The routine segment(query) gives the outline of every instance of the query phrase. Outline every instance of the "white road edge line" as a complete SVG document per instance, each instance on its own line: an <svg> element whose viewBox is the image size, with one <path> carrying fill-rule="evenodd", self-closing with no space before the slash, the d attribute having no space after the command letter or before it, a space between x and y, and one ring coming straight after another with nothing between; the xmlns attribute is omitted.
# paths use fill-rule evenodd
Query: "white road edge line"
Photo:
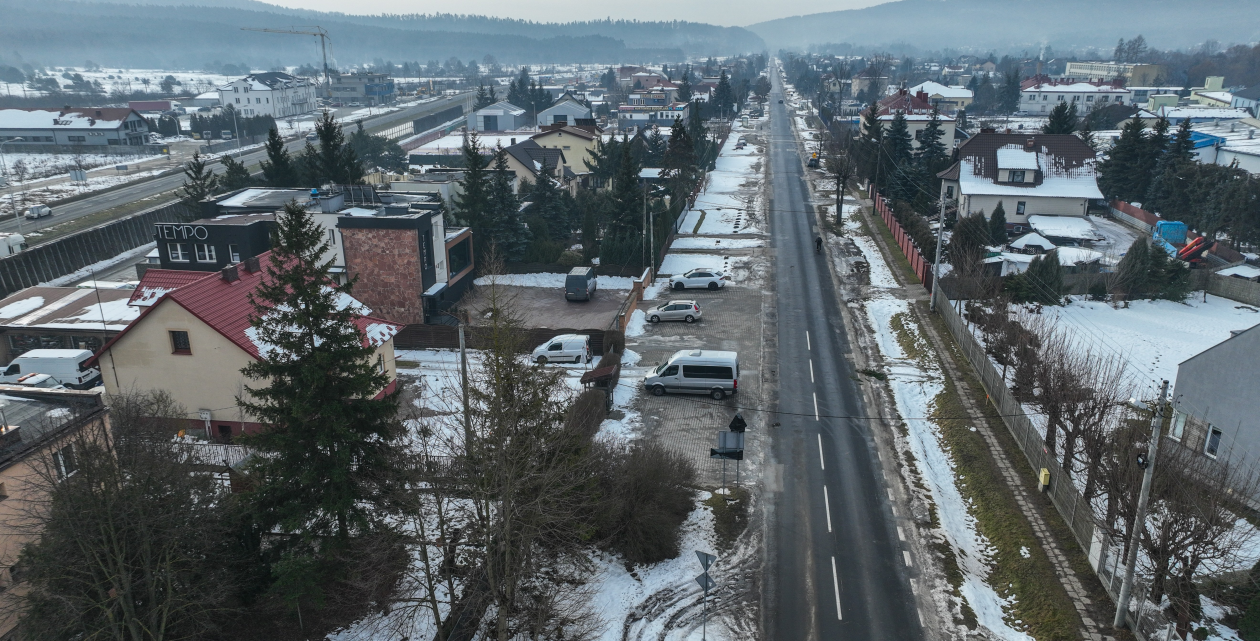
<svg viewBox="0 0 1260 641"><path fill-rule="evenodd" d="M811 383L814 383L815 381L814 369L812 363L812 357L809 361L809 365L811 376Z"/></svg>
<svg viewBox="0 0 1260 641"><path fill-rule="evenodd" d="M900 541L904 542L906 540L902 529L900 525L896 527L898 535Z"/></svg>
<svg viewBox="0 0 1260 641"><path fill-rule="evenodd" d="M812 350L809 331L807 329L806 333L807 345L807 350Z"/></svg>
<svg viewBox="0 0 1260 641"><path fill-rule="evenodd" d="M825 470L825 464L823 452L823 447L821 441L821 434L817 434L819 450L820 458L820 469Z"/></svg>
<svg viewBox="0 0 1260 641"><path fill-rule="evenodd" d="M833 575L833 583L835 594L835 599L837 611L837 620L843 620L840 600L838 580L838 575L834 555L831 558L831 567Z"/></svg>
<svg viewBox="0 0 1260 641"><path fill-rule="evenodd" d="M908 551L903 551L903 556L904 562L907 567L912 567L911 557Z"/></svg>
<svg viewBox="0 0 1260 641"><path fill-rule="evenodd" d="M813 399L815 414L816 421L820 420L817 401L816 392L813 395Z"/></svg>
<svg viewBox="0 0 1260 641"><path fill-rule="evenodd" d="M829 496L828 491L826 485L824 485L824 492L825 506L827 521L828 532L831 533L832 531L832 525L830 513L829 502Z"/></svg>

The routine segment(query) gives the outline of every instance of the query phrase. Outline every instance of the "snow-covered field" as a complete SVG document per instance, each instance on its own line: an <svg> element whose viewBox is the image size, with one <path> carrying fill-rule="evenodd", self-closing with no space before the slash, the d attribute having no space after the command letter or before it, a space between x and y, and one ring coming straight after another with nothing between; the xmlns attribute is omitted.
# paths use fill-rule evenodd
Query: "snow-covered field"
<svg viewBox="0 0 1260 641"><path fill-rule="evenodd" d="M1109 303L1084 300L1074 296L1072 304L1064 307L1044 308L1042 313L1054 319L1080 349L1090 349L1096 354L1123 358L1128 364L1129 374L1140 387L1138 391L1153 397L1160 380L1176 381L1177 364L1229 338L1231 330L1247 329L1260 323L1260 310L1231 300L1218 297L1197 292L1183 303L1143 300L1129 302L1127 307L1115 308Z"/></svg>
<svg viewBox="0 0 1260 641"><path fill-rule="evenodd" d="M96 154L80 154L4 153L4 160L9 172L10 184L19 185L54 176L65 175L72 169L81 167L89 170L101 167L123 165L131 165L160 158L160 156L143 156ZM19 182L16 177L19 166L26 169L24 181Z"/></svg>

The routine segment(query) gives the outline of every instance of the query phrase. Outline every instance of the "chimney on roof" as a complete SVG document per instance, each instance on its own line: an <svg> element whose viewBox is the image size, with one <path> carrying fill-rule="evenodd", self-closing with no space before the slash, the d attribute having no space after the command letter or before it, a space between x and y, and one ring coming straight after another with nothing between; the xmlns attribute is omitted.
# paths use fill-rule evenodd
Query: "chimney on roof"
<svg viewBox="0 0 1260 641"><path fill-rule="evenodd" d="M1025 142L1024 147L1026 151L1034 151L1036 144L1035 138L1029 137Z"/></svg>
<svg viewBox="0 0 1260 641"><path fill-rule="evenodd" d="M221 271L221 276L224 281L229 282L239 281L240 277L237 263L223 268Z"/></svg>
<svg viewBox="0 0 1260 641"><path fill-rule="evenodd" d="M66 105L63 107L63 111L68 111L72 108L71 107L70 105ZM64 116L64 113L63 114Z"/></svg>
<svg viewBox="0 0 1260 641"><path fill-rule="evenodd" d="M510 145L515 145L516 143L516 139L517 138L513 137L511 138L510 139Z"/></svg>
<svg viewBox="0 0 1260 641"><path fill-rule="evenodd" d="M100 110L95 110L95 116L98 117L102 117L102 111Z"/></svg>
<svg viewBox="0 0 1260 641"><path fill-rule="evenodd" d="M994 128L981 128L981 133L985 133L990 134L996 133L996 129Z"/></svg>
<svg viewBox="0 0 1260 641"><path fill-rule="evenodd" d="M253 273L258 273L260 270L260 263L258 257L253 256L245 259L242 264L243 264L248 272Z"/></svg>

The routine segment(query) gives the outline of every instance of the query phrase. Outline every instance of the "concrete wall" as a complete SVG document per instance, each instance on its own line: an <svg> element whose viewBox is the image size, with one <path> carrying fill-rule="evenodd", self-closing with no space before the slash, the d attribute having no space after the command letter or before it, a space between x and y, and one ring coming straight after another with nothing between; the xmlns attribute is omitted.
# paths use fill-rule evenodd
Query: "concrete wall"
<svg viewBox="0 0 1260 641"><path fill-rule="evenodd" d="M1260 283L1232 277L1211 274L1206 277L1206 289L1208 293L1251 305L1260 306Z"/></svg>
<svg viewBox="0 0 1260 641"><path fill-rule="evenodd" d="M4 297L22 289L60 277L92 264L109 259L152 241L153 224L161 222L184 222L196 219L196 213L180 203L161 206L55 240L0 259L0 297Z"/></svg>

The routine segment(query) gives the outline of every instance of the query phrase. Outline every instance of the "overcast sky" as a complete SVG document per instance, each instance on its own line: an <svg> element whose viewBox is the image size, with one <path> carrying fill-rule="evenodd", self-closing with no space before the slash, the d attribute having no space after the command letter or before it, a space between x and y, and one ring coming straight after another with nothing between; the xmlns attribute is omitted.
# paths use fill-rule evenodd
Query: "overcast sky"
<svg viewBox="0 0 1260 641"><path fill-rule="evenodd" d="M795 2L767 2L763 0L641 0L630 3L575 3L556 0L536 0L529 2L505 0L466 0L453 4L447 3L386 0L263 0L274 4L294 8L360 14L393 13L447 13L476 14L548 22L565 22L597 19L682 20L729 26L743 26L781 17L872 6L887 0L799 0Z"/></svg>

